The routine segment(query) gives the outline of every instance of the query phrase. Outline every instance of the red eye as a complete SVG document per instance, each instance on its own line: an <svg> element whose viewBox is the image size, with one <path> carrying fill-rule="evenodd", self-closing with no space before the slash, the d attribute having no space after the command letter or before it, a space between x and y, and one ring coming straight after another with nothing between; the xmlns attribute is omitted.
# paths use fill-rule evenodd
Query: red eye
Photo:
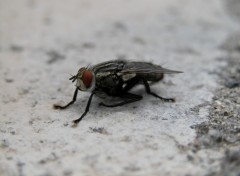
<svg viewBox="0 0 240 176"><path fill-rule="evenodd" d="M85 86L88 88L90 87L93 79L93 75L92 75L91 71L87 70L85 71L84 71L82 76L82 80Z"/></svg>

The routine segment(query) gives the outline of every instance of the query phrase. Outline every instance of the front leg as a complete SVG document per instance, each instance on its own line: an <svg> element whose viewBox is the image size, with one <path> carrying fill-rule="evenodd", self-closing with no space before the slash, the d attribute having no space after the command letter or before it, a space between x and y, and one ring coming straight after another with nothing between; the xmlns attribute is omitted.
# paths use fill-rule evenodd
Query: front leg
<svg viewBox="0 0 240 176"><path fill-rule="evenodd" d="M78 88L77 87L74 93L74 95L72 101L70 101L67 105L63 106L54 104L53 107L55 109L64 109L73 104L76 100L78 92Z"/></svg>
<svg viewBox="0 0 240 176"><path fill-rule="evenodd" d="M87 113L89 110L89 109L93 95L95 94L93 93L92 93L89 98L85 111L81 116L81 117L73 121L74 125L73 123L73 126L76 126L83 118Z"/></svg>

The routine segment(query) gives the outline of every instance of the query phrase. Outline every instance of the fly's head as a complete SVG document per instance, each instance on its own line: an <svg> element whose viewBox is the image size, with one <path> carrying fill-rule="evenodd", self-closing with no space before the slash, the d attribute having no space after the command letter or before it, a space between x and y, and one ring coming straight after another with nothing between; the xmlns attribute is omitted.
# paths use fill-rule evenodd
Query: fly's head
<svg viewBox="0 0 240 176"><path fill-rule="evenodd" d="M79 90L84 91L92 91L95 87L95 77L94 72L87 68L83 67L79 69L78 72L75 76L73 76L68 80L72 80L72 82L75 82L76 80L76 86Z"/></svg>

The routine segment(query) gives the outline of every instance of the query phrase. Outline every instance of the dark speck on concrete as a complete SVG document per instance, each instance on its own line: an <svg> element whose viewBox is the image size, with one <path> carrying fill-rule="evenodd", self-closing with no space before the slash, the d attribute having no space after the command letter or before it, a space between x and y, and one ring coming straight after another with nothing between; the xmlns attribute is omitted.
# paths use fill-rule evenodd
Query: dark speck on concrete
<svg viewBox="0 0 240 176"><path fill-rule="evenodd" d="M67 170L63 172L63 176L70 176L74 173L70 170Z"/></svg>
<svg viewBox="0 0 240 176"><path fill-rule="evenodd" d="M65 56L54 50L50 50L52 51L48 51L46 54L49 56L49 60L47 62L48 64L52 64L60 60L66 59L65 58Z"/></svg>
<svg viewBox="0 0 240 176"><path fill-rule="evenodd" d="M240 80L230 80L226 82L225 85L227 87L232 89L233 88L239 87L240 85Z"/></svg>
<svg viewBox="0 0 240 176"><path fill-rule="evenodd" d="M39 163L41 164L45 164L49 162L55 161L59 158L57 156L53 151L49 156L45 158L40 160Z"/></svg>
<svg viewBox="0 0 240 176"><path fill-rule="evenodd" d="M141 170L140 167L138 167L134 165L132 165L124 167L125 170L131 172L136 172Z"/></svg>
<svg viewBox="0 0 240 176"><path fill-rule="evenodd" d="M91 127L89 128L92 132L97 133L104 134L105 135L109 135L109 132L103 127L98 127L100 128L95 127L93 128Z"/></svg>
<svg viewBox="0 0 240 176"><path fill-rule="evenodd" d="M29 93L30 89L29 87L23 87L25 88L21 88L19 91L19 95L25 95Z"/></svg>
<svg viewBox="0 0 240 176"><path fill-rule="evenodd" d="M189 155L191 154L187 155L187 159L190 161L193 161L194 159L193 155Z"/></svg>
<svg viewBox="0 0 240 176"><path fill-rule="evenodd" d="M52 23L52 19L49 17L45 17L43 20L45 25L50 25Z"/></svg>
<svg viewBox="0 0 240 176"><path fill-rule="evenodd" d="M5 82L7 83L11 83L15 81L14 80L10 78L5 78Z"/></svg>
<svg viewBox="0 0 240 176"><path fill-rule="evenodd" d="M4 139L1 141L1 148L5 148L9 147L9 143L8 140Z"/></svg>
<svg viewBox="0 0 240 176"><path fill-rule="evenodd" d="M63 124L65 127L69 125L68 123L65 123Z"/></svg>
<svg viewBox="0 0 240 176"><path fill-rule="evenodd" d="M134 43L142 45L145 45L146 43L146 42L143 38L139 37L133 37L133 39L132 39Z"/></svg>
<svg viewBox="0 0 240 176"><path fill-rule="evenodd" d="M27 6L32 9L33 7L34 9L37 5L35 0L30 0L27 2Z"/></svg>
<svg viewBox="0 0 240 176"><path fill-rule="evenodd" d="M92 49L96 47L94 43L90 42L86 42L82 44L82 47L88 49Z"/></svg>
<svg viewBox="0 0 240 176"><path fill-rule="evenodd" d="M121 22L117 21L119 22L115 22L114 25L114 27L118 30L120 30L124 32L128 31L127 30L127 28L125 24Z"/></svg>
<svg viewBox="0 0 240 176"><path fill-rule="evenodd" d="M10 48L11 51L15 52L19 52L23 51L23 47L18 45L11 45Z"/></svg>
<svg viewBox="0 0 240 176"><path fill-rule="evenodd" d="M37 106L36 105L38 104L38 101L36 100L32 102L31 105L33 108Z"/></svg>

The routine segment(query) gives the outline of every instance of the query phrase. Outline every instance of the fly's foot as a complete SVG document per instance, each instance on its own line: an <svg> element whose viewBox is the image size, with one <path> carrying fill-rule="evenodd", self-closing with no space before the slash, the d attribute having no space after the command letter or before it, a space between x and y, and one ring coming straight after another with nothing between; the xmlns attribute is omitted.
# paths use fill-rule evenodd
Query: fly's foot
<svg viewBox="0 0 240 176"><path fill-rule="evenodd" d="M72 127L77 127L78 124L86 114L85 112L81 117L72 121L73 125L72 123Z"/></svg>
<svg viewBox="0 0 240 176"><path fill-rule="evenodd" d="M53 107L53 109L64 109L64 107L56 104L54 104Z"/></svg>
<svg viewBox="0 0 240 176"><path fill-rule="evenodd" d="M79 123L74 121L76 120L74 120L71 127L76 128L78 124Z"/></svg>

